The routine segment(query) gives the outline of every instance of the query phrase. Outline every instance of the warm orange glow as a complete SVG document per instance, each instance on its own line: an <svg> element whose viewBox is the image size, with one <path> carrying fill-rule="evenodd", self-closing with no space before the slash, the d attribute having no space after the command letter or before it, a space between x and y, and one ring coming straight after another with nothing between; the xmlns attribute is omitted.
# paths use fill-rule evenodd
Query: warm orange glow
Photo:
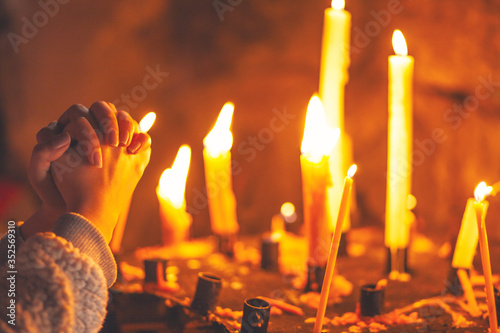
<svg viewBox="0 0 500 333"><path fill-rule="evenodd" d="M352 178L355 174L357 170L357 166L358 165L354 164L348 169L347 176L350 178Z"/></svg>
<svg viewBox="0 0 500 333"><path fill-rule="evenodd" d="M191 150L188 145L184 145L179 148L177 155L171 168L166 169L161 175L157 191L160 197L165 200L169 200L175 208L181 208L184 204L184 199L186 183L190 163L191 155Z"/></svg>
<svg viewBox="0 0 500 333"><path fill-rule="evenodd" d="M483 181L484 182L480 182L475 189L474 194L476 201L479 202L483 201L487 195L491 192L485 182Z"/></svg>
<svg viewBox="0 0 500 333"><path fill-rule="evenodd" d="M332 8L336 10L343 10L345 7L345 0L332 0L331 5Z"/></svg>
<svg viewBox="0 0 500 333"><path fill-rule="evenodd" d="M234 104L228 101L223 107L217 119L216 123L213 128L204 139L203 143L209 155L214 158L229 151L232 147L233 139L230 129L232 118L234 111Z"/></svg>
<svg viewBox="0 0 500 333"><path fill-rule="evenodd" d="M408 51L406 42L404 36L401 31L396 29L393 34L392 41L394 51L397 55L404 56L408 55Z"/></svg>
<svg viewBox="0 0 500 333"><path fill-rule="evenodd" d="M139 131L144 133L149 131L149 130L152 126L154 123L156 119L156 114L153 112L149 112L149 113L145 115L142 119L139 124Z"/></svg>
<svg viewBox="0 0 500 333"><path fill-rule="evenodd" d="M297 217L297 215L295 211L295 206L290 202L285 202L281 207L280 212L284 219L286 223L292 223L296 221Z"/></svg>
<svg viewBox="0 0 500 333"><path fill-rule="evenodd" d="M328 156L335 145L340 134L340 130L336 127L335 131L326 125L326 119L324 109L321 101L317 95L313 95L309 103L306 116L305 126L301 149L302 154L310 161L316 163L320 162L324 156Z"/></svg>

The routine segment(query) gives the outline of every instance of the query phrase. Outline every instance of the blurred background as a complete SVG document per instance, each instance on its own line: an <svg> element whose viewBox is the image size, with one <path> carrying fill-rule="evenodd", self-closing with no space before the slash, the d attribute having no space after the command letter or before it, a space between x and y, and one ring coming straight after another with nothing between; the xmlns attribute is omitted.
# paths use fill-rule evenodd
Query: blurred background
<svg viewBox="0 0 500 333"><path fill-rule="evenodd" d="M180 144L189 144L194 150L186 190L187 205L193 216L192 236L206 236L210 231L202 161L202 139L212 127L223 104L230 99L236 106L233 122L233 158L240 168L233 181L241 233L251 234L268 230L271 218L285 201L294 202L301 217L302 200L299 156L307 104L312 94L318 90L323 10L331 5L329 0L299 1L255 0L120 0L98 1L44 0L38 1L0 0L0 220L25 220L35 209L38 199L28 183L26 174L36 132L77 102L89 106L96 100L110 101L139 119L149 111L157 112L157 122L149 132L154 142L151 161L135 193L124 238L125 249L160 243L160 221L155 190L162 171L171 165ZM387 146L387 57L392 54L391 37L394 29L402 29L411 55L415 57L414 158L413 193L418 201L416 209L420 231L443 242L457 234L467 198L472 197L475 186L483 180L490 184L500 179L500 0L459 1L455 0L347 0L346 8L352 15L350 80L346 88L345 127L353 142L354 158L359 168L356 177L357 208L353 226L384 226ZM492 198L487 220L490 239L500 241L500 198ZM281 129L268 136L271 118L285 115ZM398 13L389 13L390 6L397 6Z"/></svg>

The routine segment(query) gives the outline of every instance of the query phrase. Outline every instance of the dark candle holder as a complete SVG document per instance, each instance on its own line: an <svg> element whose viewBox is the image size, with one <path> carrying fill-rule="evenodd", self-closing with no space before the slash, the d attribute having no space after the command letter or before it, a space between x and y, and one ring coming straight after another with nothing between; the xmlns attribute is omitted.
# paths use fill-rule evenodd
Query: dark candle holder
<svg viewBox="0 0 500 333"><path fill-rule="evenodd" d="M257 298L248 298L244 302L242 321L240 333L267 333L267 329L270 315L270 305L267 301Z"/></svg>
<svg viewBox="0 0 500 333"><path fill-rule="evenodd" d="M156 258L154 259L148 259L144 260L145 279L144 282L147 283L152 283L157 284L163 281L167 281L166 271L168 263L167 259ZM160 278L162 280L157 280Z"/></svg>
<svg viewBox="0 0 500 333"><path fill-rule="evenodd" d="M236 235L234 234L230 234L226 235L217 235L219 251L220 252L226 255L231 258L235 257L234 256L234 245L236 241Z"/></svg>
<svg viewBox="0 0 500 333"><path fill-rule="evenodd" d="M360 312L361 316L368 317L376 316L382 314L384 308L385 298L385 287L376 290L376 284L366 284L361 287L360 298Z"/></svg>
<svg viewBox="0 0 500 333"><path fill-rule="evenodd" d="M203 315L207 315L209 311L213 311L215 307L218 302L219 295L222 287L222 278L214 274L205 272L200 272L198 275L198 280L196 290L191 305L191 309L198 312Z"/></svg>
<svg viewBox="0 0 500 333"><path fill-rule="evenodd" d="M326 265L324 266L320 266L312 264L308 264L307 279L306 285L305 288L305 292L313 291L317 292L321 292L326 270Z"/></svg>
<svg viewBox="0 0 500 333"><path fill-rule="evenodd" d="M271 236L267 237L263 237L262 241L261 250L261 268L268 271L279 271L279 261L278 263L279 255L279 241L273 240Z"/></svg>

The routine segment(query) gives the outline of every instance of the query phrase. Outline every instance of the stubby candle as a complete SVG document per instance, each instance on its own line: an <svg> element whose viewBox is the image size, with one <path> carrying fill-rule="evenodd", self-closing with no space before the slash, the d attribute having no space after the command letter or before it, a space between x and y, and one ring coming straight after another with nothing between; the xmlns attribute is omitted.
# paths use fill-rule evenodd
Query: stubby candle
<svg viewBox="0 0 500 333"><path fill-rule="evenodd" d="M325 116L322 104L318 96L314 95L311 99L308 106L303 139L301 147L301 156L300 160L301 164L302 178L304 222L308 244L308 267L325 267L328 255L328 246L330 243L330 232L326 202L326 195L327 187L332 185L329 172L329 153L338 139L339 129L335 131L327 126L325 120Z"/></svg>
<svg viewBox="0 0 500 333"><path fill-rule="evenodd" d="M467 202L456 244L451 267L469 269L472 267L473 260L478 244L478 224L476 220L475 203L475 199L469 198ZM486 211L488 207L488 202L484 201L484 210Z"/></svg>
<svg viewBox="0 0 500 333"><path fill-rule="evenodd" d="M334 229L339 208L340 198L342 194L341 184L346 173L348 165L351 160L350 140L344 130L344 90L349 78L348 70L350 63L349 51L351 23L351 14L344 9L345 5L345 0L332 0L331 8L327 8L324 13L322 45L320 75L319 94L324 107L327 124L332 128L339 128L340 132L339 141L330 154L329 167L333 186L328 188L328 204L331 222L330 227L332 232ZM344 230L348 230L350 226L349 213L344 222Z"/></svg>
<svg viewBox="0 0 500 333"><path fill-rule="evenodd" d="M349 209L350 196L353 182L352 176L353 177L357 169L357 165L353 165L348 169L348 174L344 181L339 211L335 230L331 245L322 289L313 332L316 333L320 333L322 329L322 323L326 310L327 302L332 281L338 252L342 230L342 225Z"/></svg>
<svg viewBox="0 0 500 333"><path fill-rule="evenodd" d="M411 189L412 160L411 155L412 147L413 77L414 59L407 55L407 48L404 37L400 31L396 30L393 35L393 45L396 55L389 56L389 116L387 190L386 201L386 220L385 243L394 257L397 250L407 248L409 231L405 221L407 206L407 199ZM397 271L393 264L390 270ZM393 259L393 263L398 261Z"/></svg>
<svg viewBox="0 0 500 333"><path fill-rule="evenodd" d="M204 146L203 153L205 173L205 177L209 208L212 232L216 235L226 237L236 234L239 229L236 212L236 200L233 192L232 179L231 154L230 150L233 142L233 138L230 129L234 109L234 105L228 101L223 107L213 128L203 140Z"/></svg>
<svg viewBox="0 0 500 333"><path fill-rule="evenodd" d="M160 214L162 226L162 242L164 246L173 246L188 239L192 218L190 214L186 212L185 191L186 183L191 157L191 148L187 145L182 145L179 149L175 159L171 168L166 169L161 176L156 191L159 203Z"/></svg>
<svg viewBox="0 0 500 333"><path fill-rule="evenodd" d="M486 215L486 203L484 200L489 190L485 183L481 182L475 189L475 197L474 208L476 213L477 219L481 257L482 264L485 281L485 287L488 310L488 314L490 326L490 332L494 333L498 333L496 306L492 277L491 266L488 242L485 223Z"/></svg>

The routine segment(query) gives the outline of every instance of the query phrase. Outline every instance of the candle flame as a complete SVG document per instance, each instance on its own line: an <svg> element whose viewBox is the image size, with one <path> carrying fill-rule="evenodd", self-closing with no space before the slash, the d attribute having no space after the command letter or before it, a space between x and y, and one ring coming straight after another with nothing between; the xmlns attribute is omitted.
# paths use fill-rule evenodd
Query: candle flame
<svg viewBox="0 0 500 333"><path fill-rule="evenodd" d="M144 133L148 132L154 123L156 119L156 115L155 112L149 112L149 113L145 115L142 119L139 124L139 131Z"/></svg>
<svg viewBox="0 0 500 333"><path fill-rule="evenodd" d="M354 164L348 169L347 176L350 178L352 178L355 174L357 170L357 166L358 165Z"/></svg>
<svg viewBox="0 0 500 333"><path fill-rule="evenodd" d="M343 10L345 7L345 0L332 0L331 3L331 7L336 10Z"/></svg>
<svg viewBox="0 0 500 333"><path fill-rule="evenodd" d="M480 182L475 189L474 194L476 201L479 202L483 201L487 195L491 192L485 182L483 181L484 182Z"/></svg>
<svg viewBox="0 0 500 333"><path fill-rule="evenodd" d="M396 29L393 34L392 40L393 48L396 54L402 56L406 56L408 53L407 45L403 34L400 30Z"/></svg>
<svg viewBox="0 0 500 333"><path fill-rule="evenodd" d="M301 149L302 154L306 155L310 161L317 163L321 161L324 156L328 156L338 140L341 131L337 128L333 129L326 125L326 119L324 109L321 101L317 95L313 95L309 103L306 116L305 126Z"/></svg>
<svg viewBox="0 0 500 333"><path fill-rule="evenodd" d="M271 226L271 239L278 242L285 233L285 227L284 222L285 222L282 216L278 214L277 214L272 217Z"/></svg>
<svg viewBox="0 0 500 333"><path fill-rule="evenodd" d="M185 199L184 199L186 183L190 163L191 155L191 148L187 145L182 145L179 149L171 168L165 169L161 176L157 190L158 194L162 199L170 201L175 208L181 208L184 204Z"/></svg>
<svg viewBox="0 0 500 333"><path fill-rule="evenodd" d="M227 152L231 149L233 141L232 134L230 130L231 123L234 111L234 104L228 101L222 108L215 124L213 128L204 139L203 143L208 152L211 157L216 157Z"/></svg>

